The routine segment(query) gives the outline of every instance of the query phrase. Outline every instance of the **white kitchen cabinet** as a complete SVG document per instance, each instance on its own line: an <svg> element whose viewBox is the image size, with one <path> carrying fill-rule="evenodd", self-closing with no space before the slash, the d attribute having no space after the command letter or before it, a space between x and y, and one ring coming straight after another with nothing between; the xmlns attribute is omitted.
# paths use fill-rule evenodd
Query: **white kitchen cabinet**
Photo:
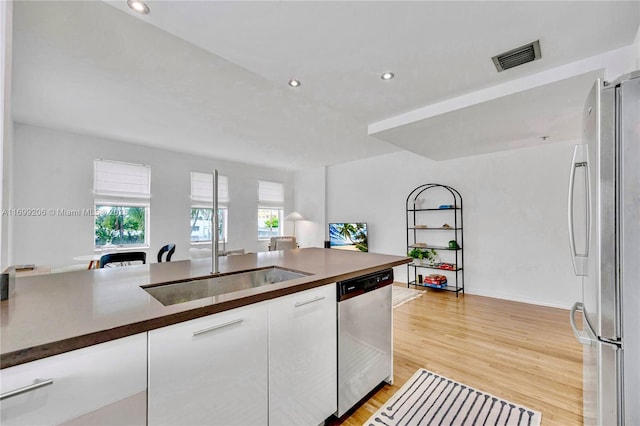
<svg viewBox="0 0 640 426"><path fill-rule="evenodd" d="M337 410L337 347L336 314L336 284L330 284L273 300L269 305L269 426L290 425L318 425Z"/></svg>
<svg viewBox="0 0 640 426"><path fill-rule="evenodd" d="M5 426L14 425L112 425L146 425L147 347L147 333L142 333L0 370L0 390L3 396L0 402L1 424ZM17 390L25 391L11 396Z"/></svg>
<svg viewBox="0 0 640 426"><path fill-rule="evenodd" d="M169 425L266 425L268 421L267 342L268 304L263 302L149 331L149 379L148 418L150 426Z"/></svg>

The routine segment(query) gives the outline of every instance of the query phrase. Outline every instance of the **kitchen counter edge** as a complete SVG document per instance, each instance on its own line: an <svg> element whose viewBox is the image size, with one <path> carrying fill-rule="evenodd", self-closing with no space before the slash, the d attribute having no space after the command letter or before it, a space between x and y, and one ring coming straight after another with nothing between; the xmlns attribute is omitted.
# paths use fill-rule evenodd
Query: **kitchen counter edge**
<svg viewBox="0 0 640 426"><path fill-rule="evenodd" d="M8 368L29 362L117 339L186 321L273 299L328 284L402 265L410 262L409 258L383 263L370 267L332 276L326 276L319 279L292 285L235 299L207 305L183 311L170 313L166 315L123 325L78 336L74 336L44 344L0 354L0 369Z"/></svg>

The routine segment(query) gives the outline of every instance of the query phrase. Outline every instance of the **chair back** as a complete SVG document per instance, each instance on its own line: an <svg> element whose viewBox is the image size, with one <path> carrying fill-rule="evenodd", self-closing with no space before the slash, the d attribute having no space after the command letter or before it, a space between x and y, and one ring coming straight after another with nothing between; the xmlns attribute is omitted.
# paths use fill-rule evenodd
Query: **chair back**
<svg viewBox="0 0 640 426"><path fill-rule="evenodd" d="M297 244L292 240L276 240L275 250L282 250L293 249L297 248Z"/></svg>
<svg viewBox="0 0 640 426"><path fill-rule="evenodd" d="M167 262L171 261L171 258L175 251L175 244L167 244L160 249L157 255L157 259L158 263L162 263L162 258L164 253L167 253L165 261Z"/></svg>
<svg viewBox="0 0 640 426"><path fill-rule="evenodd" d="M123 252L121 253L112 253L101 256L100 261L99 267L104 268L107 264L114 263L141 261L143 265L146 264L146 252Z"/></svg>
<svg viewBox="0 0 640 426"><path fill-rule="evenodd" d="M278 237L271 237L269 247L270 251L276 250L280 250L297 248L296 236L280 236Z"/></svg>

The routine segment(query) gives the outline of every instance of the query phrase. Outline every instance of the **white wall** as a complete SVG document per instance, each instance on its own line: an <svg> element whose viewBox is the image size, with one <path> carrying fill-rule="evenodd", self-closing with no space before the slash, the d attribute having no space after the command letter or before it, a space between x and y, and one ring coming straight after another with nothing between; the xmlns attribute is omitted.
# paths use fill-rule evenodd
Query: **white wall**
<svg viewBox="0 0 640 426"><path fill-rule="evenodd" d="M11 207L10 173L12 164L13 126L11 118L11 71L12 39L12 10L13 2L3 0L0 4L0 45L2 50L0 54L0 91L1 95L0 110L0 135L2 139L2 145L0 149L0 176L2 176L2 185L0 185L0 209L6 209ZM0 225L0 270L4 270L8 264L8 254L10 249L8 228L11 220L10 216L3 214Z"/></svg>
<svg viewBox="0 0 640 426"><path fill-rule="evenodd" d="M438 162L407 152L400 152L366 160L330 167L327 179L327 222L353 222L364 221L368 223L370 251L401 255L406 253L405 206L407 194L423 183L443 183L458 189L464 198L465 230L465 292L566 308L582 298L580 280L574 276L569 255L566 215L568 165L571 159L573 142L559 142L532 148ZM524 78L534 84L569 74L579 74L588 70L603 69L607 81L640 68L640 28L633 44ZM406 267L395 268L397 280L407 282ZM478 102L488 98L475 98L480 92L500 90L504 87L493 87L467 96Z"/></svg>
<svg viewBox="0 0 640 426"><path fill-rule="evenodd" d="M296 222L296 234L298 243L300 247L323 247L326 223L325 210L325 168L311 169L295 172L295 190L294 194L295 204L295 210L303 216L305 220Z"/></svg>
<svg viewBox="0 0 640 426"><path fill-rule="evenodd" d="M573 142L550 144L532 148L438 162L407 152L401 152L330 167L328 177L328 222L365 221L368 225L370 252L406 255L405 205L408 194L417 186L427 183L439 183L452 186L462 193L464 208L465 292L566 308L581 298L580 280L573 275L569 251L566 212L569 166L572 154ZM396 280L406 282L406 266L395 269Z"/></svg>
<svg viewBox="0 0 640 426"><path fill-rule="evenodd" d="M71 209L93 208L93 160L98 158L151 165L151 198L148 260L154 261L160 247L168 243L177 243L174 260L189 258L190 241L190 171L208 172L217 167L220 174L228 176L230 194L227 248L242 248L250 252L267 250L267 242L257 241L257 180L270 180L285 183L285 212L293 207L293 173L279 170L162 150L100 138L75 134L15 123L15 168L14 175L15 207L20 208ZM94 217L64 217L47 215L46 217L16 217L14 221L12 263L28 263L62 265L73 263L72 257L93 253ZM289 231L289 224L285 224L285 232Z"/></svg>
<svg viewBox="0 0 640 426"><path fill-rule="evenodd" d="M639 28L634 41L632 45L633 56L634 60L634 70L640 70L640 26Z"/></svg>

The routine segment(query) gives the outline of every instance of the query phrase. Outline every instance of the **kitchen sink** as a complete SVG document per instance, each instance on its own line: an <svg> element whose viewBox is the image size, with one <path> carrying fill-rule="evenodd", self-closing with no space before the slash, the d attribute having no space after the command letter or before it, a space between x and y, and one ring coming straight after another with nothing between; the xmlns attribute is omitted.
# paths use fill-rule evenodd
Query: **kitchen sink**
<svg viewBox="0 0 640 426"><path fill-rule="evenodd" d="M304 277L312 274L275 267L266 268L214 276L209 276L193 279L167 282L141 287L165 306L221 295L247 289L254 288Z"/></svg>

